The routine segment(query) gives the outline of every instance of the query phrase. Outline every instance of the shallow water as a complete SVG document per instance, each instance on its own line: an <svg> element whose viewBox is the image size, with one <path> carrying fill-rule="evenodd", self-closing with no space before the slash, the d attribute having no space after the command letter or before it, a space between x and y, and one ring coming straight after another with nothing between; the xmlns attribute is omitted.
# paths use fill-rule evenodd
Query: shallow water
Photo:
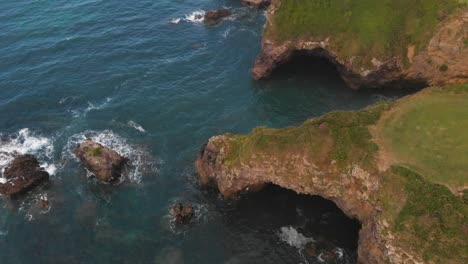
<svg viewBox="0 0 468 264"><path fill-rule="evenodd" d="M365 91L357 92L347 89L331 66L320 62L293 65L285 68L271 80L256 82L251 79L250 71L259 50L265 13L241 7L237 1L142 0L138 1L83 0L7 0L0 3L0 170L11 159L13 152L35 154L53 175L50 183L17 201L0 200L0 263L298 263L306 261L298 248L285 240L283 231L300 230L305 238L318 232L320 225L310 225L302 231L294 219L299 218L296 203L274 210L255 200L234 205L225 204L214 193L199 190L193 166L199 148L210 136L227 132L246 133L256 126L281 127L298 124L309 118L332 110L360 108L380 100L402 96L402 92ZM79 165L70 150L83 137L92 137L133 160L123 182L117 186L103 186L96 183ZM167 215L168 207L177 200L187 200L195 203L200 216L190 228L181 229L170 225ZM194 19L194 13L222 7L228 7L234 15L218 25L208 26ZM352 234L324 235L323 242L345 247ZM329 205L309 217L318 219L337 208ZM40 208L37 204L41 197L47 197L51 208ZM348 246L349 256L354 255L352 246ZM251 216L252 212L259 212L259 219ZM279 196L268 192L260 195Z"/></svg>

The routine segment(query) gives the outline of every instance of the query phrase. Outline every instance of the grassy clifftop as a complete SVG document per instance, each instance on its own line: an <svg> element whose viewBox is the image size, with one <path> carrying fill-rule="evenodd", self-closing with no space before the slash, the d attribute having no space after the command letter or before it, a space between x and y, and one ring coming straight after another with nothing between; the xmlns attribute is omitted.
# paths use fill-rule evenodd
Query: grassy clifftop
<svg viewBox="0 0 468 264"><path fill-rule="evenodd" d="M329 39L331 48L342 57L356 56L356 63L363 65L370 64L373 58L386 59L396 56L406 58L409 50L416 52L425 47L442 20L461 7L468 5L468 0L384 0L378 1L366 0L276 0L275 12L270 16L271 23L267 23L265 34L267 38L277 42L292 40L321 41Z"/></svg>
<svg viewBox="0 0 468 264"><path fill-rule="evenodd" d="M326 178L330 184L339 185L356 165L369 173L370 179L363 178L371 185L377 183L378 188L366 198L378 209L377 220L383 227L379 229L382 239L387 241L392 247L396 246L402 255L429 263L467 263L468 257L468 161L468 84L439 88L430 88L394 102L384 102L360 111L343 111L330 113L310 120L299 126L280 129L258 128L248 135L237 135L227 134L214 144L223 144L226 165L235 170L241 167L254 170L267 164L273 172L281 167L280 163L288 163L284 179L298 181L307 188L317 183L310 179L318 176ZM308 174L304 174L301 178L291 177L290 173L307 171L310 166L315 168ZM338 178L328 172L331 165L339 167ZM309 160L311 164L301 160Z"/></svg>

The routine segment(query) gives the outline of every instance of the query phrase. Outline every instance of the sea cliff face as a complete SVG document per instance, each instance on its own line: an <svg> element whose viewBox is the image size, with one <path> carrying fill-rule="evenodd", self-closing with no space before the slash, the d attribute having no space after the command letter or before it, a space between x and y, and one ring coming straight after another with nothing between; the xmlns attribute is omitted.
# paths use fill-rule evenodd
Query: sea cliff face
<svg viewBox="0 0 468 264"><path fill-rule="evenodd" d="M462 133L467 121L468 91L467 85L442 88L431 88L396 102L384 102L360 111L335 112L311 119L299 126L281 129L257 128L247 135L228 134L212 137L202 149L196 164L201 184L215 186L225 198L235 199L244 192L255 191L270 183L302 194L319 195L334 202L350 217L358 219L362 225L359 237L358 259L361 263L465 263L468 259L468 243L464 238L468 233L468 206L463 202L462 194L468 183L465 160L468 154L464 148L466 140ZM421 148L419 140L407 143L408 148L415 150L411 159L402 156L399 139L413 133L409 138L422 132L434 138ZM442 162L452 160L450 174L439 166L432 166L436 161L427 160L426 152L447 157ZM450 126L453 113L458 113L461 118L457 126ZM441 108L446 109L437 115L430 113ZM451 141L438 144L449 136ZM431 122L423 122L431 116ZM461 172L452 177L455 171Z"/></svg>
<svg viewBox="0 0 468 264"><path fill-rule="evenodd" d="M312 56L324 57L334 64L342 77L351 88L388 86L397 87L410 85L424 87L430 85L442 85L468 82L468 9L466 2L457 0L443 1L439 0L419 1L415 0L405 1L373 1L363 0L350 2L341 0L321 1L273 0L268 12L267 22L265 26L261 53L258 57L252 72L255 79L262 79L268 77L279 66L289 61L294 53L299 51Z"/></svg>

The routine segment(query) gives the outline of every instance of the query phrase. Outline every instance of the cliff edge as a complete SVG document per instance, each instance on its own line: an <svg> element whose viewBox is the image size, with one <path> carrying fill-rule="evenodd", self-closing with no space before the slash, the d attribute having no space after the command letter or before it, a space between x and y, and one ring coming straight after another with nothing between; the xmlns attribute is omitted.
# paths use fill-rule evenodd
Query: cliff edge
<svg viewBox="0 0 468 264"><path fill-rule="evenodd" d="M273 184L302 194L319 195L334 202L350 217L358 219L363 224L359 236L358 259L359 263L468 263L468 257L468 163L468 133L468 84L441 88L433 87L394 102L382 102L363 110L333 112L307 121L300 126L278 129L259 127L247 135L228 134L212 137L202 149L196 164L201 184L216 186L225 198L236 198L243 193L259 190L267 184Z"/></svg>
<svg viewBox="0 0 468 264"><path fill-rule="evenodd" d="M263 37L261 53L258 57L252 72L255 79L262 79L270 76L274 69L290 60L294 52L301 51L313 56L325 57L334 64L342 77L351 88L388 86L399 87L409 84L423 87L428 86L464 83L468 82L468 2L464 0L385 0L381 1L363 0L354 1L340 0L273 0L269 8Z"/></svg>

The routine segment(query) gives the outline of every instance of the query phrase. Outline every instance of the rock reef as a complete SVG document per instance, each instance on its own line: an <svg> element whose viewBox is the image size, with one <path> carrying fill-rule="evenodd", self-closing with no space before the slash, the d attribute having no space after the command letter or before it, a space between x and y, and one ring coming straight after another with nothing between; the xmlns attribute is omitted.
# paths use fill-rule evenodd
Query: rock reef
<svg viewBox="0 0 468 264"><path fill-rule="evenodd" d="M98 143L93 141L90 139L86 139L77 146L74 152L86 168L94 174L101 182L106 183L110 183L116 181L121 175L123 169L127 162L126 158L121 156L115 151Z"/></svg>
<svg viewBox="0 0 468 264"><path fill-rule="evenodd" d="M204 18L204 22L211 25L219 23L221 20L222 19L231 15L231 13L229 10L225 9L222 9L218 10L209 11L205 14Z"/></svg>
<svg viewBox="0 0 468 264"><path fill-rule="evenodd" d="M363 0L357 1L355 5L339 0L326 2L322 1L273 0L268 10L268 17L265 27L261 53L258 57L252 72L254 79L263 79L268 77L281 65L288 62L295 52L326 58L335 65L340 75L351 88L356 89L363 87L406 87L440 85L463 83L468 82L468 8L465 4L455 1L428 0L423 3L413 1L389 1L379 2ZM388 12L387 8L392 8L399 12Z"/></svg>
<svg viewBox="0 0 468 264"><path fill-rule="evenodd" d="M15 198L19 195L24 193L32 189L45 181L47 181L50 175L42 168L41 168L39 163L35 157L28 154L17 156L5 170L3 176L6 180L6 182L0 184L0 193L7 196L11 198Z"/></svg>
<svg viewBox="0 0 468 264"><path fill-rule="evenodd" d="M363 263L466 263L468 259L468 243L465 238L467 234L468 205L464 203L458 192L467 186L468 180L464 173L451 178L451 173L437 171L432 161L427 161L426 152L437 152L452 160L453 171L467 171L463 161L468 153L463 152L464 139L460 137L468 123L451 128L443 123L452 111L460 111L468 105L468 85L440 88L432 88L395 102L384 102L360 111L335 112L311 119L299 126L281 129L257 128L247 135L227 134L213 137L202 148L196 163L201 185L216 187L225 198L234 199L243 193L259 190L269 183L303 194L318 195L334 202L349 217L358 219L362 225L359 235L358 262ZM434 135L439 129L433 122L446 126L446 133L435 136L429 150L421 150L414 153L410 164L398 151L398 140L409 132L398 126L404 124L416 134L413 118L422 126L421 118L432 116L424 128L428 134ZM436 143L448 136L454 141L443 146L454 152L443 152ZM436 117L430 112L441 107L448 109ZM415 139L408 148L417 149L421 144ZM409 165L424 176L401 164ZM460 150L462 158L457 157ZM381 141L384 136L388 141Z"/></svg>

